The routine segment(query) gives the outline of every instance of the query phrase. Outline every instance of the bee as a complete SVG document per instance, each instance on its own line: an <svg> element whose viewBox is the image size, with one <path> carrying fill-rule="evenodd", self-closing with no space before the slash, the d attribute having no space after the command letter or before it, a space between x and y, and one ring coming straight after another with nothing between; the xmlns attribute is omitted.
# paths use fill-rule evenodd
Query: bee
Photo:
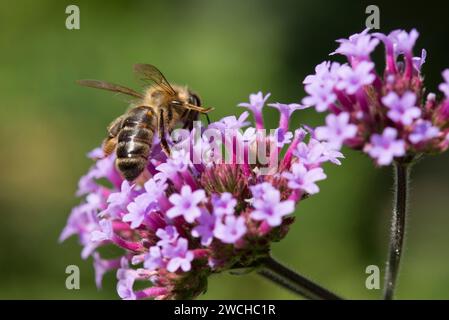
<svg viewBox="0 0 449 320"><path fill-rule="evenodd" d="M186 87L170 84L163 75L155 66L147 64L135 64L134 69L135 73L144 81L150 84L142 94L124 86L97 80L77 80L78 84L89 87L107 90L128 95L138 99L132 104L128 111L114 120L107 128L108 135L103 144L103 151L106 156L116 152L116 166L125 179L131 182L137 179L145 169L150 155L154 136L158 135L162 149L170 157L170 151L167 136L176 127L180 125L184 128L192 129L194 121L198 120L199 114L206 114L214 108L202 108L200 98Z"/></svg>

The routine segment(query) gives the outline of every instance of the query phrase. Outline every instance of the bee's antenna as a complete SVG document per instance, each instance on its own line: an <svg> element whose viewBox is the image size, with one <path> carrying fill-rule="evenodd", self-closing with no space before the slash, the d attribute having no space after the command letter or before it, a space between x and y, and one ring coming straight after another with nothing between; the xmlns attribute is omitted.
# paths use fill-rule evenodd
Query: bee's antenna
<svg viewBox="0 0 449 320"><path fill-rule="evenodd" d="M208 124L209 126L211 122L208 114L207 113L205 114Z"/></svg>
<svg viewBox="0 0 449 320"><path fill-rule="evenodd" d="M203 107L198 106L188 103L187 102L184 106L188 109L190 109L196 111L200 113L205 114L215 109L212 107L205 108Z"/></svg>

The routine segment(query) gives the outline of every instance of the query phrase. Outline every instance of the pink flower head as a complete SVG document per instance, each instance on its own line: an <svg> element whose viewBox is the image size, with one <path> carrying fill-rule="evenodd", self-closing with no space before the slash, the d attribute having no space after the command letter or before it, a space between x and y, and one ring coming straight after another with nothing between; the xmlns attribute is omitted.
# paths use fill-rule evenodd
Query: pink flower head
<svg viewBox="0 0 449 320"><path fill-rule="evenodd" d="M96 163L80 184L81 205L74 208L60 237L61 241L72 235L77 235L83 248L81 257L86 258L93 253L97 284L101 284L101 279L106 272L117 269L117 292L122 299L142 299L146 298L165 299L194 298L205 290L209 275L239 267L250 267L254 261L270 251L271 244L284 238L293 219L285 217L294 212L295 204L302 200L302 196L307 190L313 193L319 192L315 182L321 179L316 173L322 172L321 165L327 161L338 163L343 154L331 148L329 143L316 140L313 128L293 129L295 136L288 129L288 122L293 111L304 108L298 104L277 104L270 105L280 111L280 123L273 133L270 128L264 128L261 111L268 97L260 93L250 96L250 103L243 105L254 111L255 125L247 122L248 111L238 117L232 116L224 118L204 128L195 127L177 143L169 157L163 153L159 141L155 138L151 157L148 162L147 169L132 185L122 179L115 169L113 157L105 161L95 158ZM122 251L120 259L104 260L96 250L107 245L115 245ZM336 75L335 69L326 71L325 67L317 70L316 85ZM304 165L307 174L296 179L287 179L283 174L295 172L298 164ZM215 155L224 152L229 159L214 159ZM133 288L136 281L145 286L137 291ZM268 130L269 135L260 135L258 129ZM266 150L265 158L259 158L258 152ZM209 129L215 129L219 134L209 135ZM97 176L109 183L99 182ZM268 173L264 170L268 159ZM206 152L207 159L200 158ZM217 146L222 149L210 151ZM281 154L285 146L285 156Z"/></svg>
<svg viewBox="0 0 449 320"><path fill-rule="evenodd" d="M435 95L426 92L421 69L427 58L427 51L422 48L420 56L413 57L413 51L419 34L414 28L410 32L403 30L395 30L387 35L380 33L370 34L370 30L366 29L346 39L337 40L341 44L335 53L346 55L349 63L341 65L335 62L324 61L316 66L314 75L307 76L304 82L304 88L308 96L301 101L305 105L314 105L318 112L327 111L326 125L319 127L315 130L314 138L324 141L331 150L328 155L339 150L343 144L356 150L365 150L380 165L388 165L397 157L408 155L412 158L419 153L436 153L445 151L449 146L443 135L449 125L449 69L443 72L444 81L439 87L446 97L438 101ZM307 162L315 163L319 152L311 152L311 147L304 143L298 143L296 154L308 170L314 167ZM377 72L374 62L370 60L370 55L378 44L380 39L385 47L385 69L381 72ZM332 161L338 164L338 158L334 157ZM421 99L427 95L428 99Z"/></svg>

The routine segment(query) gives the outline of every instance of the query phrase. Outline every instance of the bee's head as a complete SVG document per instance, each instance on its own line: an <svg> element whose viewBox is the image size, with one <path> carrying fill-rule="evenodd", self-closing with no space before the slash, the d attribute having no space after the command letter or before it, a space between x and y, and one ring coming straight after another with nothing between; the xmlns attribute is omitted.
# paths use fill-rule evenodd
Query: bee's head
<svg viewBox="0 0 449 320"><path fill-rule="evenodd" d="M193 105L197 106L201 106L201 101L198 95L189 91L189 97L188 102Z"/></svg>
<svg viewBox="0 0 449 320"><path fill-rule="evenodd" d="M201 107L201 101L198 95L187 89L189 88L185 87L182 87L174 85L173 86L173 87L176 93L176 97L174 97L172 101L172 105L176 106L185 107L186 104L189 104L193 106Z"/></svg>
<svg viewBox="0 0 449 320"><path fill-rule="evenodd" d="M205 114L214 109L212 108L204 108L198 95L189 90L185 87L174 86L174 89L177 95L177 97L171 101L171 105L175 108L178 113L188 116L192 119L197 118L199 114ZM186 109L193 111L186 114Z"/></svg>

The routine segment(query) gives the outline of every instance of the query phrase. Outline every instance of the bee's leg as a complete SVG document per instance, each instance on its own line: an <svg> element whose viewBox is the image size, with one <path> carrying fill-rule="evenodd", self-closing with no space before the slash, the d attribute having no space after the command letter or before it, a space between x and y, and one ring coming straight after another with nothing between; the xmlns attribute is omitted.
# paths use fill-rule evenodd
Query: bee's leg
<svg viewBox="0 0 449 320"><path fill-rule="evenodd" d="M208 114L205 114L208 124L208 126L211 122Z"/></svg>
<svg viewBox="0 0 449 320"><path fill-rule="evenodd" d="M110 138L117 136L122 126L124 118L125 118L124 115L122 115L111 122L107 128L108 133Z"/></svg>
<svg viewBox="0 0 449 320"><path fill-rule="evenodd" d="M112 137L105 139L105 141L103 143L103 151L105 155L105 156L109 156L116 149L117 143L117 137Z"/></svg>
<svg viewBox="0 0 449 320"><path fill-rule="evenodd" d="M108 138L105 139L103 143L103 151L105 155L105 156L109 156L115 150L118 140L117 142L117 137L119 133L123 123L124 116L121 116L117 118L107 127L108 134Z"/></svg>
<svg viewBox="0 0 449 320"><path fill-rule="evenodd" d="M184 121L183 127L181 128L185 129L190 127L190 123L191 111L189 110L185 110L182 116L181 117Z"/></svg>
<svg viewBox="0 0 449 320"><path fill-rule="evenodd" d="M162 149L169 158L170 156L170 149L166 139L164 135L161 139L161 145Z"/></svg>
<svg viewBox="0 0 449 320"><path fill-rule="evenodd" d="M160 112L158 124L158 132L162 149L166 154L169 158L170 154L170 149L168 143L166 139L166 128L164 112L162 109Z"/></svg>
<svg viewBox="0 0 449 320"><path fill-rule="evenodd" d="M186 116L187 121L186 119L184 126L183 127L183 129L189 128L188 129L191 131L193 128L194 121L198 120L199 113L195 111L189 110Z"/></svg>
<svg viewBox="0 0 449 320"><path fill-rule="evenodd" d="M185 121L183 127L183 129L189 129L187 130L192 131L193 127L193 122L195 117L194 115L196 112L189 110L185 116Z"/></svg>

